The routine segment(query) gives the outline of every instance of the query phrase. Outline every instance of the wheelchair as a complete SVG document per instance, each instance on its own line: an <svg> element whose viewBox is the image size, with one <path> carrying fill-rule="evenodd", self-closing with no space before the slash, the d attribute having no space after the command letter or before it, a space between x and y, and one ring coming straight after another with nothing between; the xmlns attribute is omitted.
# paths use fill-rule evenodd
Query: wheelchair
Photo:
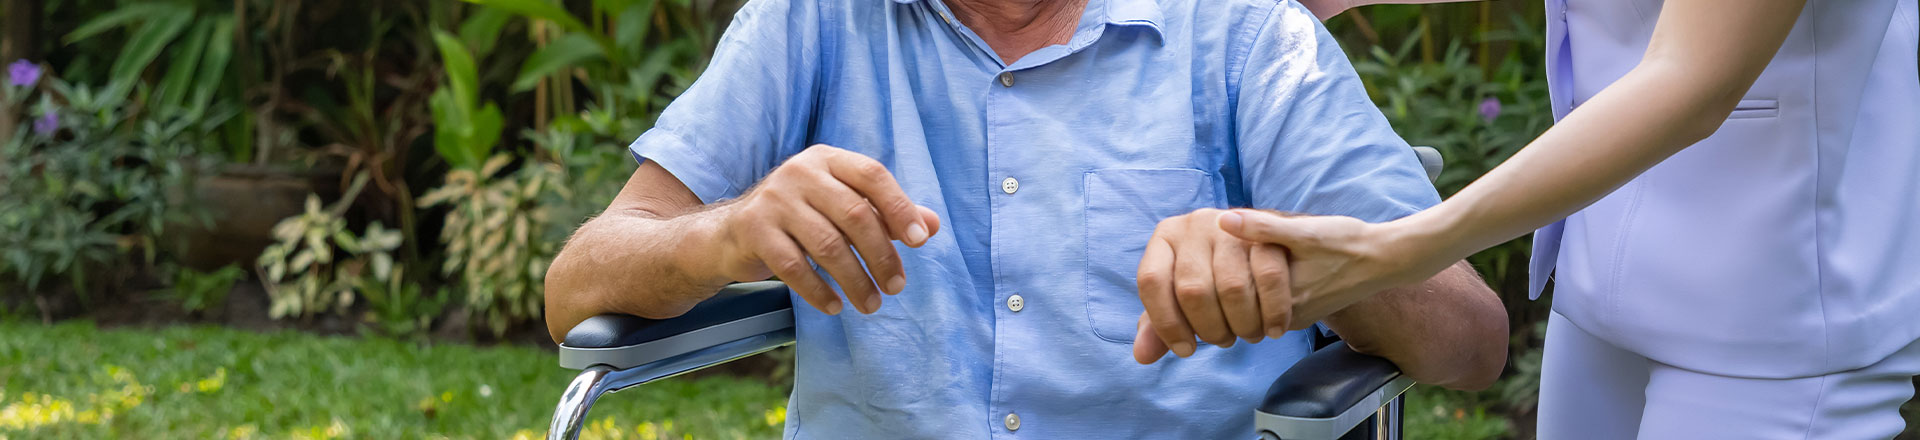
<svg viewBox="0 0 1920 440"><path fill-rule="evenodd" d="M580 372L562 393L550 423L548 440L576 440L592 405L605 394L730 362L795 343L792 294L783 283L772 281L732 284L679 317L660 320L613 314L592 317L570 329L559 348L559 365ZM1315 440L1400 439L1402 433L1403 393L1415 383L1387 359L1356 353L1334 337L1317 337L1316 350L1289 368L1273 382L1253 413L1256 435L1263 440ZM1443 162L1438 150L1428 147L1413 147L1430 180L1439 177Z"/></svg>

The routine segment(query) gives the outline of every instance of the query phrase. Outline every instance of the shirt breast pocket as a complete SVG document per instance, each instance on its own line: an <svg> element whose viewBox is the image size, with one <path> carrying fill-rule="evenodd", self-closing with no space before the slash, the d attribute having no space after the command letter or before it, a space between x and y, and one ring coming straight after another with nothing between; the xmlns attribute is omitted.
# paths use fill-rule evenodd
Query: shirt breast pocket
<svg viewBox="0 0 1920 440"><path fill-rule="evenodd" d="M1196 169L1161 168L1157 169L1104 169L1085 173L1085 255L1087 264L1083 274L1087 313L1093 333L1100 338L1114 342L1131 343L1136 330L1138 319L1144 308L1139 299L1136 282L1139 261L1158 222L1169 217L1185 214L1198 209L1224 206L1210 173Z"/></svg>

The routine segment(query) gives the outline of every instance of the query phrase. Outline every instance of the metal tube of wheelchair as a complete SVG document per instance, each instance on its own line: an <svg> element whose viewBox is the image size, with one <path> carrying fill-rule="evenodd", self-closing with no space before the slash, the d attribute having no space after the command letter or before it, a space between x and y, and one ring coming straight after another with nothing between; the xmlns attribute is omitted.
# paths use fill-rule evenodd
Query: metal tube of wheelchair
<svg viewBox="0 0 1920 440"><path fill-rule="evenodd" d="M1405 402L1405 398L1396 398L1378 410L1374 417L1376 438L1380 440L1400 440L1403 427L1401 418L1403 414L1402 408Z"/></svg>
<svg viewBox="0 0 1920 440"><path fill-rule="evenodd" d="M606 365L596 365L584 369L563 392L551 421L547 437L548 440L574 440L578 438L586 416L590 408L604 390L606 377L614 370Z"/></svg>

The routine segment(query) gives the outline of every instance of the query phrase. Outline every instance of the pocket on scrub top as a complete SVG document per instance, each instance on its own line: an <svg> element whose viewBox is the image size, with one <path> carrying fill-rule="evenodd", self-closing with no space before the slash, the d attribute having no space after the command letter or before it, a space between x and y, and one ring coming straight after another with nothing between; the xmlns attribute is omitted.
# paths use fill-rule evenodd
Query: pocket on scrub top
<svg viewBox="0 0 1920 440"><path fill-rule="evenodd" d="M1779 105L1777 100L1769 99L1742 99L1727 119L1748 119L1777 117L1779 113Z"/></svg>

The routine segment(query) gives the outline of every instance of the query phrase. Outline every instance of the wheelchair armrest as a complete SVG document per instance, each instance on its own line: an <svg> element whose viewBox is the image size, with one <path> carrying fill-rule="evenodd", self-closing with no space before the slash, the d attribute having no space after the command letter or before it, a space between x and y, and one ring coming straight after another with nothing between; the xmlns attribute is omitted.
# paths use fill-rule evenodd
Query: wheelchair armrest
<svg viewBox="0 0 1920 440"><path fill-rule="evenodd" d="M1444 168L1444 159L1440 151L1433 147L1425 146L1414 146L1413 148L1430 182L1438 180Z"/></svg>
<svg viewBox="0 0 1920 440"><path fill-rule="evenodd" d="M547 438L551 440L576 440L586 416L594 402L603 394L732 361L793 343L795 335L790 291L783 283L770 282L732 284L679 317L657 320L628 315L603 315L592 317L570 329L559 349L560 366L581 371L562 393L551 422Z"/></svg>
<svg viewBox="0 0 1920 440"><path fill-rule="evenodd" d="M1256 428L1264 438L1293 439L1338 439L1412 386L1413 380L1402 375L1397 367L1386 359L1358 353L1348 348L1346 342L1338 342L1314 352L1291 367L1272 384L1256 413Z"/></svg>
<svg viewBox="0 0 1920 440"><path fill-rule="evenodd" d="M596 365L605 365L617 369L627 369L753 337L784 332L790 343L793 324L792 307L789 291L783 283L768 282L732 284L679 317L657 320L628 315L599 315L582 322L569 331L559 350L561 367L581 369Z"/></svg>

